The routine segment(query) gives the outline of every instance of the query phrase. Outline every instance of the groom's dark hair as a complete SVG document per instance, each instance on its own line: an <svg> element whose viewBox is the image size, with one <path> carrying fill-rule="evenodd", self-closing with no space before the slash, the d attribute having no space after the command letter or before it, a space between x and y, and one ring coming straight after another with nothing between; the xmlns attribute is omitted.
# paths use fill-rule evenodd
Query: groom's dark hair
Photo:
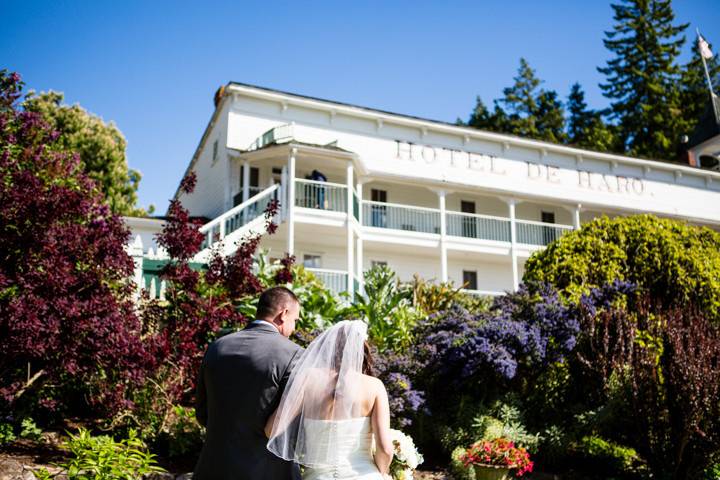
<svg viewBox="0 0 720 480"><path fill-rule="evenodd" d="M289 288L279 286L267 289L261 294L258 302L257 309L256 318L260 319L271 318L275 316L279 308L280 308L290 302L300 303L297 297Z"/></svg>

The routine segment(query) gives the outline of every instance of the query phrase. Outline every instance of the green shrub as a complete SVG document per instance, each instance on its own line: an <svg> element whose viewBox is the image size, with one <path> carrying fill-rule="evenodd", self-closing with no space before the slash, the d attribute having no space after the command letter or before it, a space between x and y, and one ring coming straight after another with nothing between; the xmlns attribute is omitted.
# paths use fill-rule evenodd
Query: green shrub
<svg viewBox="0 0 720 480"><path fill-rule="evenodd" d="M0 445L7 444L13 442L16 438L14 431L13 425L9 423L0 423Z"/></svg>
<svg viewBox="0 0 720 480"><path fill-rule="evenodd" d="M180 406L174 406L170 417L167 422L166 433L168 440L168 448L170 457L176 457L185 455L198 453L204 440L205 429L198 423L195 417L194 409Z"/></svg>
<svg viewBox="0 0 720 480"><path fill-rule="evenodd" d="M146 446L137 436L134 430L130 430L128 438L118 441L108 436L93 436L85 429L81 428L76 436L71 434L69 439L63 446L71 453L72 457L69 461L57 465L63 470L56 475L65 474L69 480L133 480L155 472L165 472L156 464L154 455L146 451ZM36 476L44 480L55 477L46 471L36 472Z"/></svg>
<svg viewBox="0 0 720 480"><path fill-rule="evenodd" d="M715 480L720 479L720 463L715 463L705 470L704 475L704 480Z"/></svg>
<svg viewBox="0 0 720 480"><path fill-rule="evenodd" d="M402 288L395 274L388 266L377 266L364 273L365 283L364 294L356 296L355 304L351 308L350 313L364 319L368 324L368 336L380 351L391 349L397 352L405 351L413 342L412 330L421 315L414 308L411 301L412 297L409 288Z"/></svg>
<svg viewBox="0 0 720 480"><path fill-rule="evenodd" d="M537 452L540 434L530 434L522 422L522 415L520 409L515 405L504 403L498 400L486 413L475 417L472 424L475 435L475 441L480 440L492 440L502 437L511 440L517 445L525 448L531 453Z"/></svg>
<svg viewBox="0 0 720 480"><path fill-rule="evenodd" d="M32 418L27 417L22 420L21 424L21 428L20 437L23 438L38 441L42 439L42 429L38 428Z"/></svg>
<svg viewBox="0 0 720 480"><path fill-rule="evenodd" d="M526 283L547 282L559 289L565 297L575 301L592 288L618 280L635 283L653 297L676 301L682 304L697 303L715 322L720 321L720 234L708 228L695 227L679 221L658 218L651 215L613 218L600 217L585 225L579 230L567 233L544 249L533 254L525 264L525 273L523 278Z"/></svg>
<svg viewBox="0 0 720 480"><path fill-rule="evenodd" d="M450 470L454 480L476 480L475 475L474 468L470 467L466 467L460 459L467 449L467 447L459 446L453 450L451 454Z"/></svg>
<svg viewBox="0 0 720 480"><path fill-rule="evenodd" d="M635 449L617 444L597 436L585 436L575 445L575 449L581 458L581 462L588 471L603 472L607 475L618 475L627 478L637 478L647 474L647 467L644 461L638 454Z"/></svg>

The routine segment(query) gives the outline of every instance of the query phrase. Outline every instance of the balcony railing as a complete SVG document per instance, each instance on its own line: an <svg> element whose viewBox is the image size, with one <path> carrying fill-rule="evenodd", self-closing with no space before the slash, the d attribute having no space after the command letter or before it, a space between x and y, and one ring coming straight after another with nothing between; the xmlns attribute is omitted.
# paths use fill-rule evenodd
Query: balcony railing
<svg viewBox="0 0 720 480"><path fill-rule="evenodd" d="M365 226L436 234L440 234L440 213L438 210L420 207L413 207L402 205L380 202L364 201L362 220Z"/></svg>
<svg viewBox="0 0 720 480"><path fill-rule="evenodd" d="M231 233L246 225L255 219L263 215L269 203L274 200L280 200L280 186L276 184L262 191L261 193L234 207L213 220L200 227L200 231L206 235L201 248L207 248Z"/></svg>
<svg viewBox="0 0 720 480"><path fill-rule="evenodd" d="M347 191L345 185L328 182L324 182L300 179L296 179L295 196L295 205L299 207L309 208L342 212L347 213Z"/></svg>
<svg viewBox="0 0 720 480"><path fill-rule="evenodd" d="M348 274L344 271L327 269L317 268L306 268L306 270L312 273L330 290L335 294L338 295L343 292L348 292L347 283Z"/></svg>
<svg viewBox="0 0 720 480"><path fill-rule="evenodd" d="M447 234L453 236L478 239L511 242L511 223L509 219L505 218L474 214L454 212L447 212Z"/></svg>
<svg viewBox="0 0 720 480"><path fill-rule="evenodd" d="M516 226L517 242L520 243L534 245L546 245L560 238L562 234L572 229L572 226L551 224L524 220L516 220Z"/></svg>
<svg viewBox="0 0 720 480"><path fill-rule="evenodd" d="M262 187L250 186L248 190L248 200L263 191ZM233 206L236 206L243 202L243 188L240 188L239 192L233 197Z"/></svg>
<svg viewBox="0 0 720 480"><path fill-rule="evenodd" d="M285 124L273 128L265 132L250 145L247 150L250 151L259 149L269 144L285 142L292 140L294 136L294 128L293 124Z"/></svg>
<svg viewBox="0 0 720 480"><path fill-rule="evenodd" d="M480 290L466 289L462 289L463 292L470 295L482 297L494 297L503 295L507 292L497 291Z"/></svg>

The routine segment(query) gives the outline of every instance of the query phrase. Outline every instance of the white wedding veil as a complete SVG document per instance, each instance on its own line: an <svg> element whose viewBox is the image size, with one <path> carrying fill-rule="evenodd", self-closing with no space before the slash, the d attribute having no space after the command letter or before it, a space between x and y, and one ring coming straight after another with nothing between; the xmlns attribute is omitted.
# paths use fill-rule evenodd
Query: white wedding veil
<svg viewBox="0 0 720 480"><path fill-rule="evenodd" d="M361 401L362 375L364 356L364 343L367 337L367 324L358 320L346 320L333 325L314 340L302 355L290 376L276 413L267 447L274 454L284 459L310 467L330 466L334 464L333 448L336 444L337 422L363 416Z"/></svg>

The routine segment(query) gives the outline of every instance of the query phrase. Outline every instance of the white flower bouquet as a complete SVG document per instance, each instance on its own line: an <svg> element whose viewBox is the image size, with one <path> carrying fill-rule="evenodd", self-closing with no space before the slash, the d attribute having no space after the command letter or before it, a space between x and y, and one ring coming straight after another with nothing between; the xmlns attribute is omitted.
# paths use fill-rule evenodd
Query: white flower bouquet
<svg viewBox="0 0 720 480"><path fill-rule="evenodd" d="M390 429L391 437L394 447L394 454L392 462L390 466L390 474L394 480L412 480L414 471L423 461L423 457L418 451L411 437L398 430Z"/></svg>

